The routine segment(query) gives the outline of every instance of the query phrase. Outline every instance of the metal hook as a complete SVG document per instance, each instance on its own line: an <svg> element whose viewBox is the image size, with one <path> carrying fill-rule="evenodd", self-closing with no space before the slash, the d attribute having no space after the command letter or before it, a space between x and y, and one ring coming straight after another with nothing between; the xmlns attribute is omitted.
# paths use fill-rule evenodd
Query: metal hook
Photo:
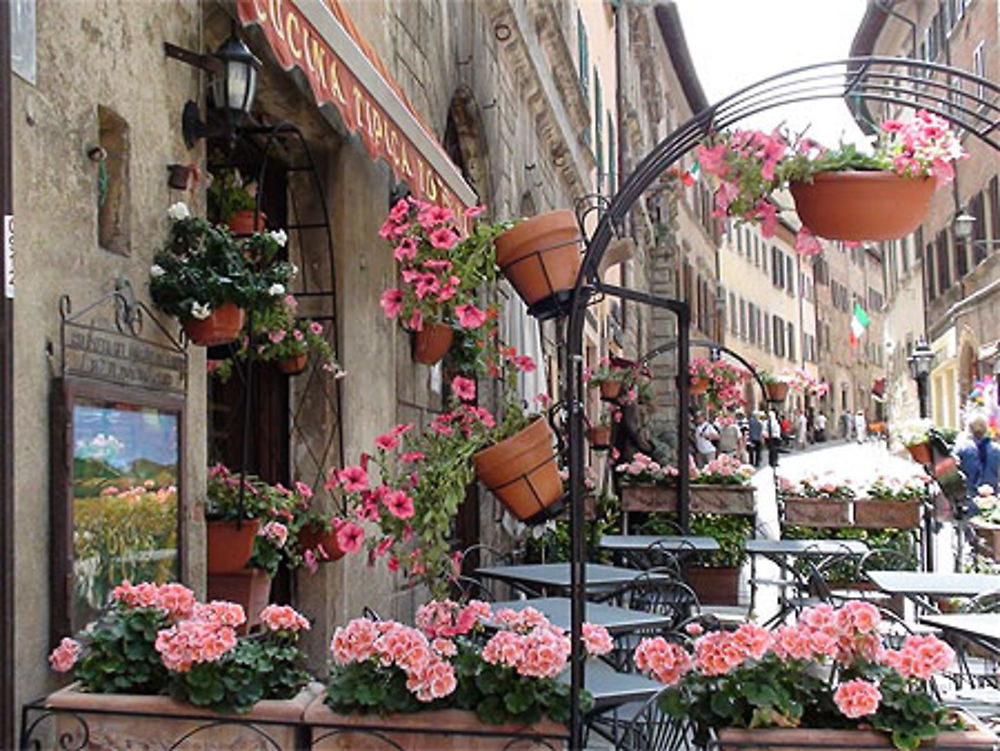
<svg viewBox="0 0 1000 751"><path fill-rule="evenodd" d="M484 105L480 105L481 110L488 110L493 108L498 105L498 99L494 96L492 100L489 104Z"/></svg>

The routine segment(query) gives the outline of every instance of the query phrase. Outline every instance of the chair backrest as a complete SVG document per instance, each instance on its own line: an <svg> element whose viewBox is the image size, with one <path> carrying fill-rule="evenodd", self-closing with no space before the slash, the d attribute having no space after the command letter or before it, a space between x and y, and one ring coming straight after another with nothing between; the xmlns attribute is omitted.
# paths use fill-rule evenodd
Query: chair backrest
<svg viewBox="0 0 1000 751"><path fill-rule="evenodd" d="M680 749L690 749L693 735L685 720L676 720L662 710L661 706L664 692L671 689L665 688L643 702L641 706L627 722L622 730L617 747L626 751L676 751Z"/></svg>
<svg viewBox="0 0 1000 751"><path fill-rule="evenodd" d="M645 551L647 562L643 569L656 569L667 572L675 578L679 579L683 578L683 568L681 562L681 554L686 552L683 548L679 551L668 547L661 541L655 541L649 545ZM694 546L688 544L689 550L694 551Z"/></svg>
<svg viewBox="0 0 1000 751"><path fill-rule="evenodd" d="M913 570L915 561L913 557L899 550L891 548L873 548L860 557L857 564L857 581L867 581L867 572L873 570Z"/></svg>
<svg viewBox="0 0 1000 751"><path fill-rule="evenodd" d="M486 602L493 602L497 599L492 591L485 583L480 580L470 576L460 575L454 581L452 586L454 599L459 602L464 603L474 599Z"/></svg>
<svg viewBox="0 0 1000 751"><path fill-rule="evenodd" d="M971 613L996 613L1000 612L1000 590L994 590L982 593L964 602L960 608L960 612Z"/></svg>
<svg viewBox="0 0 1000 751"><path fill-rule="evenodd" d="M471 546L462 552L460 570L461 574L470 574L475 568L499 565L510 565L513 561L512 553L506 553L484 544L477 544Z"/></svg>
<svg viewBox="0 0 1000 751"><path fill-rule="evenodd" d="M667 616L669 621L661 630L674 630L683 622L693 616L700 614L701 608L697 595L691 587L676 578L672 578L672 572L668 569L658 569L654 568L637 576L627 584L621 593L620 601L623 606L633 610Z"/></svg>

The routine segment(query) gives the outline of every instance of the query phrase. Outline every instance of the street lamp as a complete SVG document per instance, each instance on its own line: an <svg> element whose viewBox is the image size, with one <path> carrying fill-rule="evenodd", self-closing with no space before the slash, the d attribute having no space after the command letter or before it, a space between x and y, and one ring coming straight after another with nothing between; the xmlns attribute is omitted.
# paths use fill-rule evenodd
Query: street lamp
<svg viewBox="0 0 1000 751"><path fill-rule="evenodd" d="M929 411L927 401L927 380L931 371L934 354L925 340L921 338L917 343L907 360L911 376L917 383L920 418L925 418L929 416Z"/></svg>
<svg viewBox="0 0 1000 751"><path fill-rule="evenodd" d="M974 225L976 221L976 217L964 211L953 218L953 224L954 232L957 238L964 240L968 240L973 236Z"/></svg>

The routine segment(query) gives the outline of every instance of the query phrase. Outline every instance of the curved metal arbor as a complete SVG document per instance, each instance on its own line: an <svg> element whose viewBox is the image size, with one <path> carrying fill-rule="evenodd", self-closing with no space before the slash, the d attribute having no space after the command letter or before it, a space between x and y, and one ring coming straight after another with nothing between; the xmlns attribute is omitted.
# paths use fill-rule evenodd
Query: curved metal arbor
<svg viewBox="0 0 1000 751"><path fill-rule="evenodd" d="M787 104L824 99L845 99L849 102L880 102L910 109L924 109L945 118L952 125L1000 151L1000 86L959 69L927 62L896 57L868 56L803 66L764 79L738 91L696 114L659 143L638 165L611 200L590 239L573 294L562 313L568 316L565 402L569 410L569 457L571 513L572 655L580 655L581 626L584 618L585 582L583 562L584 538L583 487L584 452L583 377L583 327L586 307L594 294L606 294L670 310L678 317L678 373L685 374L688 368L690 310L687 303L606 284L597 275L598 266L621 220L656 178L713 131L720 131L752 115ZM573 659L571 671L571 749L583 748L583 720L578 701L584 675L582 659ZM682 525L687 529L689 480L686 461L679 461L679 508ZM689 408L688 379L679 378L678 418L686 421ZM679 430L678 452L682 458L688 451L688 430Z"/></svg>

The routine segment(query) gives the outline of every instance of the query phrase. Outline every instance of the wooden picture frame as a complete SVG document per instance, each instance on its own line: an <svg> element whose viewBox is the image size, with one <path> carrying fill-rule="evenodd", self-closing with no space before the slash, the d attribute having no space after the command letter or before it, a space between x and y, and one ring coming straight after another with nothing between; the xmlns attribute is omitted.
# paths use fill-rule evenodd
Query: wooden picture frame
<svg viewBox="0 0 1000 751"><path fill-rule="evenodd" d="M185 399L180 395L106 383L83 378L54 378L51 396L51 642L78 631L105 603L115 580L134 576L133 581L151 578L185 581L187 577L184 544L187 531L184 494L185 426ZM76 559L77 549L90 545L98 550L83 563ZM78 518L88 520L90 529L76 536ZM95 434L98 427L108 429ZM120 545L105 545L109 540Z"/></svg>

